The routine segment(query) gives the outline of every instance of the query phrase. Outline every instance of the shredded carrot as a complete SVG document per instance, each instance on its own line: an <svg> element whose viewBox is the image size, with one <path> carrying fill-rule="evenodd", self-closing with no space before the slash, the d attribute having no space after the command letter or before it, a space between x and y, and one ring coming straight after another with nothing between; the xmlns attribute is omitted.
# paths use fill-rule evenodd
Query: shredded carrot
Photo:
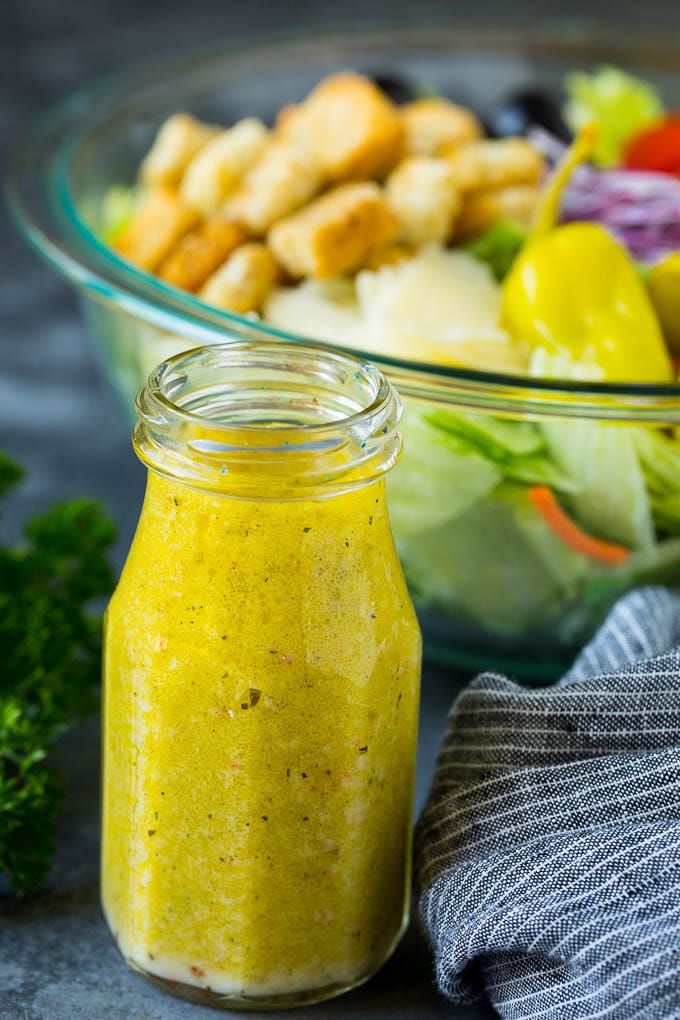
<svg viewBox="0 0 680 1020"><path fill-rule="evenodd" d="M630 556L630 551L625 546L598 539L589 535L571 520L559 504L553 491L548 486L533 486L528 491L529 498L546 523L564 543L592 560L605 565L614 566L622 564Z"/></svg>

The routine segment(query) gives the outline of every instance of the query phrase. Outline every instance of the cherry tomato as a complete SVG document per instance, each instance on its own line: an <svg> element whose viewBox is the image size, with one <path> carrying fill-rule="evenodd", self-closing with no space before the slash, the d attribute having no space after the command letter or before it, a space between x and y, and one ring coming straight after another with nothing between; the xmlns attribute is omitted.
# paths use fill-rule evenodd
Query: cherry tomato
<svg viewBox="0 0 680 1020"><path fill-rule="evenodd" d="M680 177L680 113L674 113L639 133L628 143L624 155L624 164L627 168L663 172Z"/></svg>

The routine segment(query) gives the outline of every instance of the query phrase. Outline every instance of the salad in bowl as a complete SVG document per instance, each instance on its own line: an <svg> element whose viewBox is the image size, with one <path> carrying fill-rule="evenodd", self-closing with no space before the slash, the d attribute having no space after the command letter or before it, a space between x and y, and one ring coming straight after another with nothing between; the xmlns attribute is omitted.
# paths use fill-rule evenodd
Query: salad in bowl
<svg viewBox="0 0 680 1020"><path fill-rule="evenodd" d="M146 139L131 146L134 129L120 105L94 106L87 145L51 140L67 172L41 221L21 185L14 202L41 248L84 287L86 313L104 347L109 370L129 403L149 370L167 356L201 343L254 335L340 345L384 364L405 399L403 456L388 491L394 533L431 656L466 663L500 664L543 677L559 667L590 634L619 593L644 582L680 583L680 398L675 357L680 351L680 120L651 83L610 66L567 74L553 98L524 86L495 104L473 103L451 86L434 88L424 75L370 73L348 44L309 85L278 91L274 110L238 102L238 117L191 94L158 96L152 85L138 95Z"/></svg>

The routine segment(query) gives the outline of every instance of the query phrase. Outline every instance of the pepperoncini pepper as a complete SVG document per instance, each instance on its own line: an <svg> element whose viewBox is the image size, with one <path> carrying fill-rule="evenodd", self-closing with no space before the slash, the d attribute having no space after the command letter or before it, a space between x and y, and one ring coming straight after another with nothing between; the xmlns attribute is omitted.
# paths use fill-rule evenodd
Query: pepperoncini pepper
<svg viewBox="0 0 680 1020"><path fill-rule="evenodd" d="M561 196L573 170L591 154L597 133L593 126L582 129L546 189L526 243L503 284L502 321L515 340L554 355L568 355L578 373L592 376L594 367L603 381L663 383L673 380L672 368L657 316L634 264L622 246L603 227L595 223L579 222L556 226Z"/></svg>
<svg viewBox="0 0 680 1020"><path fill-rule="evenodd" d="M663 330L665 339L671 351L676 355L680 355L680 250L668 256L651 269L646 278L647 289Z"/></svg>

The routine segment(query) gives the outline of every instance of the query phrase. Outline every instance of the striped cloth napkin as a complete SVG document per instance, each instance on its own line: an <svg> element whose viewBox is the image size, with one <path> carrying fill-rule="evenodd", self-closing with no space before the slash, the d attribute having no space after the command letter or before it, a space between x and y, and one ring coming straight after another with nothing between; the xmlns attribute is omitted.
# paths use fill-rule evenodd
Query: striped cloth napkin
<svg viewBox="0 0 680 1020"><path fill-rule="evenodd" d="M416 833L416 875L421 919L435 950L437 980L442 993L458 1004L490 1001L501 1017L581 1020L607 1017L655 1020L680 1017L680 598L659 587L633 592L622 600L568 674L553 688L526 691L501 675L482 674L463 691L453 705L430 796Z"/></svg>

